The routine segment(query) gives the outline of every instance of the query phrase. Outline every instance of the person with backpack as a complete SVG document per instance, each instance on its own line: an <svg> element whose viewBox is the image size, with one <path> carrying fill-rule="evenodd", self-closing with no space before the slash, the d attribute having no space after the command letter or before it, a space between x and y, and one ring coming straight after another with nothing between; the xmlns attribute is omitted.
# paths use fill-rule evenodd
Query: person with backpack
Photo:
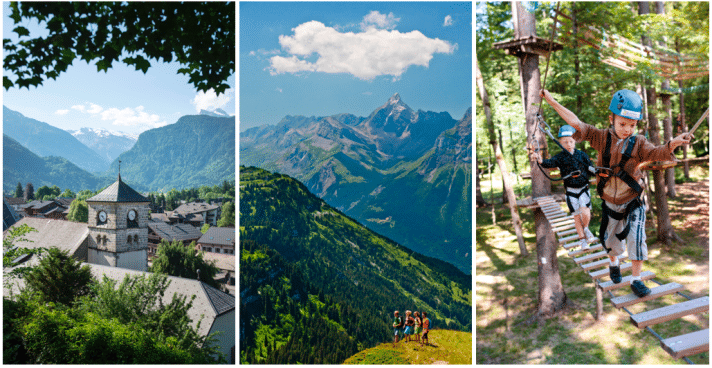
<svg viewBox="0 0 712 368"><path fill-rule="evenodd" d="M540 94L568 124L578 131L571 137L578 141L587 140L598 153L597 164L599 168L597 176L597 191L602 200L602 214L599 238L610 259L609 275L614 283L620 283L622 279L618 257L627 249L629 258L632 264L632 280L630 286L634 294L639 298L649 295L651 291L641 280L642 264L648 257L645 228L645 208L641 198L644 188L643 175L639 167L641 163L649 161L676 161L673 151L680 146L689 144L693 136L686 132L660 146L653 145L644 136L636 134L638 121L642 120L642 100L636 92L623 89L614 93L609 106L609 117L610 127L606 129L598 129L591 125L581 122L575 114L558 103L547 90L541 90Z"/></svg>
<svg viewBox="0 0 712 368"><path fill-rule="evenodd" d="M403 320L399 315L399 311L396 310L394 313L393 327L394 329L394 347L399 340L400 335L402 334L403 324L404 324Z"/></svg>
<svg viewBox="0 0 712 368"><path fill-rule="evenodd" d="M406 312L405 326L405 330L406 342L407 342L411 341L413 333L414 333L414 320L412 316L412 312L408 309Z"/></svg>
<svg viewBox="0 0 712 368"><path fill-rule="evenodd" d="M424 331L421 337L421 346L423 346L423 344L428 345L429 345L428 340L428 334L430 330L431 326L431 322L429 318L428 319L427 314L425 311L422 313L423 321L423 331Z"/></svg>
<svg viewBox="0 0 712 368"><path fill-rule="evenodd" d="M588 249L590 243L594 242L595 238L588 227L591 217L591 199L589 189L589 174L593 169L593 165L586 153L575 148L576 140L572 137L576 131L571 125L564 125L559 130L558 136L560 145L565 149L549 159L543 160L539 152L532 152L532 157L536 159L542 168L558 167L564 184L566 201L569 211L574 217L574 224L579 239L579 243L582 249Z"/></svg>

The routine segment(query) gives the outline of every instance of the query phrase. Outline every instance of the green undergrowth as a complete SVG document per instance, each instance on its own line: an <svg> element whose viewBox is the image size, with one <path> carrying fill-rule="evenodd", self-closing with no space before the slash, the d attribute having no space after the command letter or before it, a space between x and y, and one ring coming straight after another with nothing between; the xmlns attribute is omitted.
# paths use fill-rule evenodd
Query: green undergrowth
<svg viewBox="0 0 712 368"><path fill-rule="evenodd" d="M408 342L401 341L396 344L390 342L381 344L375 347L360 352L346 360L343 364L431 364L435 363L444 364L461 364L468 365L472 364L472 334L467 332L433 329L429 334L429 345L423 346L414 341Z"/></svg>
<svg viewBox="0 0 712 368"><path fill-rule="evenodd" d="M555 317L539 322L535 318L538 292L534 221L531 209L520 209L519 214L523 223L524 238L529 255L521 257L508 208L500 204L495 206L497 224L492 224L491 207L478 208L476 220L476 364L686 364L683 359L675 360L661 348L659 340L646 330L640 330L630 323L628 312L616 309L610 302L610 294L604 292L603 319L596 322L595 287L589 276L570 258L561 246L557 252L559 271L565 291L570 302L569 308ZM709 193L707 184L703 189L679 190L677 198L668 200L676 233L683 241L667 247L657 242L654 221L649 218L646 232L650 258L642 269L656 273L655 280L661 283L677 282L685 287L684 293L693 298L709 295L709 234L708 203L699 203L699 192ZM709 313L703 313L653 325L652 329L664 338L672 337L707 328L709 324ZM683 302L685 298L679 295L669 295L655 300L634 305L627 308L632 314ZM707 168L694 167L690 169L693 182L677 186L700 184L708 174ZM694 364L709 364L709 352L688 357ZM597 222L600 217L594 201L592 229L597 234ZM614 296L630 294L629 287L613 291ZM648 280L645 284L652 288L659 285ZM482 186L483 194L490 184L486 181Z"/></svg>

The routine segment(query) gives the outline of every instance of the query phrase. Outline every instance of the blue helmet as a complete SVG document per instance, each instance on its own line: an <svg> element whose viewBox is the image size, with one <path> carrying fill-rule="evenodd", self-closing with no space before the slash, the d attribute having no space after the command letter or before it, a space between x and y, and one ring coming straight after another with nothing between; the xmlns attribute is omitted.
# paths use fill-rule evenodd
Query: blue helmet
<svg viewBox="0 0 712 368"><path fill-rule="evenodd" d="M616 92L613 96L609 108L612 113L619 116L636 120L642 120L642 100L636 92L624 89Z"/></svg>
<svg viewBox="0 0 712 368"><path fill-rule="evenodd" d="M558 138L566 137L570 137L576 132L575 128L569 125L563 125L559 130L558 134Z"/></svg>

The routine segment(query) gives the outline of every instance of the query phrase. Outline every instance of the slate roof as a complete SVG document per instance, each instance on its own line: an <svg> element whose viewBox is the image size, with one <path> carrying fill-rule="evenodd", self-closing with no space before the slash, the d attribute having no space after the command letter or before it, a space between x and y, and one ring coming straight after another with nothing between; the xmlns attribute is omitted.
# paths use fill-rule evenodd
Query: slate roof
<svg viewBox="0 0 712 368"><path fill-rule="evenodd" d="M15 224L18 220L20 218L13 209L7 202L5 199L3 202L3 232L9 227Z"/></svg>
<svg viewBox="0 0 712 368"><path fill-rule="evenodd" d="M16 223L13 227L18 227L25 224L37 230L37 232L29 232L22 237L29 241L16 241L15 245L26 248L34 248L43 247L47 248L54 247L68 251L70 255L75 254L80 245L88 235L89 231L86 223L82 223L44 218L24 217Z"/></svg>
<svg viewBox="0 0 712 368"><path fill-rule="evenodd" d="M199 213L214 210L219 208L219 206L209 204L205 203L192 202L184 204L176 208L173 212L175 214L180 214L184 215L192 213Z"/></svg>
<svg viewBox="0 0 712 368"><path fill-rule="evenodd" d="M168 215L165 213L150 213L151 221L156 222L160 222L167 223L169 222Z"/></svg>
<svg viewBox="0 0 712 368"><path fill-rule="evenodd" d="M207 244L211 244L225 246L235 246L235 237L236 233L235 228L210 227L206 232L206 233L202 235L198 241L198 243Z"/></svg>
<svg viewBox="0 0 712 368"><path fill-rule="evenodd" d="M151 201L139 193L122 181L119 174L118 180L98 194L86 200L88 202L149 202Z"/></svg>
<svg viewBox="0 0 712 368"><path fill-rule="evenodd" d="M28 208L41 209L51 204L56 204L55 202L51 200L47 201L39 200L35 200L20 206L20 208L26 209Z"/></svg>
<svg viewBox="0 0 712 368"><path fill-rule="evenodd" d="M26 204L26 201L22 198L8 197L4 197L6 202L11 206L14 205L21 205Z"/></svg>
<svg viewBox="0 0 712 368"><path fill-rule="evenodd" d="M146 224L154 233L162 239L165 239L169 241L176 240L184 241L185 240L197 240L203 235L199 229L189 224L183 224L171 225L160 222L150 222Z"/></svg>

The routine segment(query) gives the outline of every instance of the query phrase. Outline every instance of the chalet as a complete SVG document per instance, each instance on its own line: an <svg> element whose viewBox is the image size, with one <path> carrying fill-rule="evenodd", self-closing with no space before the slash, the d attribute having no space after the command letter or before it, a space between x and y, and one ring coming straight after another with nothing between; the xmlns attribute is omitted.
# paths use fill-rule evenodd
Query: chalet
<svg viewBox="0 0 712 368"><path fill-rule="evenodd" d="M183 242L187 247L191 242L196 241L203 235L198 227L196 227L189 224L181 224L171 225L160 222L150 222L147 224L148 228L148 256L152 258L155 256L158 246L163 239L169 242L176 240Z"/></svg>
<svg viewBox="0 0 712 368"><path fill-rule="evenodd" d="M230 254L235 254L235 237L236 233L235 228L210 227L200 238L197 242L198 250L215 253Z"/></svg>
<svg viewBox="0 0 712 368"><path fill-rule="evenodd" d="M4 199L3 204L3 231L7 230L7 228L13 225L22 218L15 212L12 206L8 205L7 201L8 200Z"/></svg>
<svg viewBox="0 0 712 368"><path fill-rule="evenodd" d="M23 198L17 198L9 196L5 196L4 199L8 206L12 208L16 213L18 213L22 210L19 208L27 203Z"/></svg>
<svg viewBox="0 0 712 368"><path fill-rule="evenodd" d="M221 254L209 252L203 252L203 259L214 264L220 271L215 277L218 281L227 285L227 289L234 294L235 276L235 254ZM230 286L234 286L231 289Z"/></svg>
<svg viewBox="0 0 712 368"><path fill-rule="evenodd" d="M150 214L151 220L152 222L156 222L169 224L170 222L169 218L167 213L157 213L151 212Z"/></svg>
<svg viewBox="0 0 712 368"><path fill-rule="evenodd" d="M216 227L218 219L221 213L221 206L197 202L192 202L190 203L182 204L173 211L171 217L171 224L173 221L185 223L188 222L193 222L198 223L200 227L206 223Z"/></svg>
<svg viewBox="0 0 712 368"><path fill-rule="evenodd" d="M36 200L19 206L20 210L23 211L26 216L34 217L59 219L66 220L73 198L57 198L49 201Z"/></svg>

